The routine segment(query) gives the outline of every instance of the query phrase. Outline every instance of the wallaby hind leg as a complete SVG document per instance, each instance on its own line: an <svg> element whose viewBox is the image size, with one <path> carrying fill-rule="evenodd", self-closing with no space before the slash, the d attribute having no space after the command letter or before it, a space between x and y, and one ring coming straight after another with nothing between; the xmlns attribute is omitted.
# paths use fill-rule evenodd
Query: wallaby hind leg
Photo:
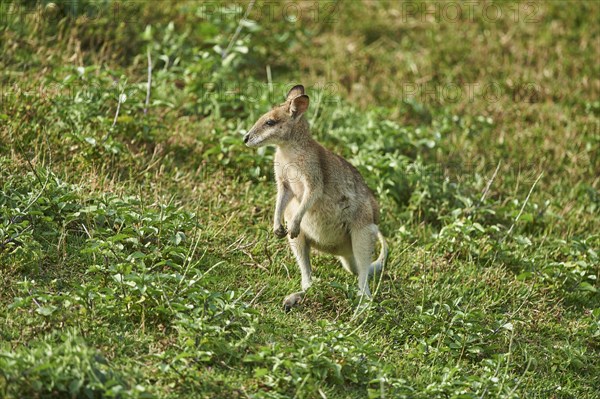
<svg viewBox="0 0 600 399"><path fill-rule="evenodd" d="M358 282L359 292L369 298L371 297L368 281L372 255L375 247L376 235L377 230L375 225L370 225L351 231L351 233L353 256L356 262L356 269L358 276Z"/></svg>
<svg viewBox="0 0 600 399"><path fill-rule="evenodd" d="M356 275L357 274L357 270L356 261L353 255L349 254L350 255L340 256L338 258L344 268L344 269L351 273Z"/></svg>
<svg viewBox="0 0 600 399"><path fill-rule="evenodd" d="M288 311L295 306L297 306L302 300L306 291L309 289L312 283L311 278L310 251L310 247L302 231L299 236L294 239L290 238L289 241L291 249L295 257L301 272L301 283L302 291L293 293L287 296L284 300L283 305L285 310Z"/></svg>

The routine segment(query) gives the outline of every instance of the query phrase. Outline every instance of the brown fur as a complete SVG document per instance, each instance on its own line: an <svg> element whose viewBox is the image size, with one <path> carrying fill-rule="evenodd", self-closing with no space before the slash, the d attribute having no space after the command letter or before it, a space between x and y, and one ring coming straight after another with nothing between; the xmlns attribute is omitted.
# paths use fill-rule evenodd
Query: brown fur
<svg viewBox="0 0 600 399"><path fill-rule="evenodd" d="M296 86L288 93L286 101L263 115L246 135L244 141L250 148L269 144L277 146L275 157L275 173L278 190L275 213L274 232L279 238L288 234L282 223L284 218L289 232L290 245L301 269L303 291L292 294L285 299L286 309L298 303L311 283L311 272L309 256L310 247L338 256L344 267L359 276L359 288L366 296L370 295L367 279L369 272L381 270L387 256L387 244L376 226L379 222L379 210L376 199L356 168L339 155L334 154L322 146L311 137L308 122L303 115L310 101L302 86ZM378 260L372 264L370 259L378 237L383 249Z"/></svg>

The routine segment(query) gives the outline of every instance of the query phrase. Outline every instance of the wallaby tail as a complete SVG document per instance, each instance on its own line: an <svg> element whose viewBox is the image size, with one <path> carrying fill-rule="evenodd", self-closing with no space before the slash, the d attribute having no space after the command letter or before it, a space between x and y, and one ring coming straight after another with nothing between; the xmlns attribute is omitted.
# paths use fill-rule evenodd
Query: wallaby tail
<svg viewBox="0 0 600 399"><path fill-rule="evenodd" d="M377 235L380 243L381 249L380 254L376 261L373 262L370 267L369 274L371 277L375 274L380 274L384 268L388 255L388 247L385 238L378 229Z"/></svg>

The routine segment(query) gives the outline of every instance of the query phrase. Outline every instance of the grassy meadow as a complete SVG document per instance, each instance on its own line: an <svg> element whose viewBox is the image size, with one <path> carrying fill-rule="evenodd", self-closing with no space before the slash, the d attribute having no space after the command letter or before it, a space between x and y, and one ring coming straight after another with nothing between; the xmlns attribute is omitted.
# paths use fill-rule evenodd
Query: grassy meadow
<svg viewBox="0 0 600 399"><path fill-rule="evenodd" d="M589 1L492 2L336 1L328 2L204 1L21 1L0 1L0 398L217 398L596 399L600 391L600 3ZM271 233L275 194L272 148L249 149L241 138L259 116L283 100L288 89L301 82L312 100L307 115L315 138L359 168L381 205L381 228L391 249L384 275L370 283L374 298L366 309L360 308L356 282L331 255L312 256L314 282L301 307L285 313L282 298L300 288L300 274L286 242Z"/></svg>

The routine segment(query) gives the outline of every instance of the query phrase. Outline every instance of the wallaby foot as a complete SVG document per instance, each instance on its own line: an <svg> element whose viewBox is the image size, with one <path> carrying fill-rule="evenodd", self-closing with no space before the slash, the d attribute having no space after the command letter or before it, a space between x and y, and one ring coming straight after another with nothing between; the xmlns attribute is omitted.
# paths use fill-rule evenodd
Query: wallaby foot
<svg viewBox="0 0 600 399"><path fill-rule="evenodd" d="M283 306L285 311L288 312L294 307L298 306L302 301L304 297L305 293L305 291L301 291L299 292L293 293L289 295L284 299Z"/></svg>

